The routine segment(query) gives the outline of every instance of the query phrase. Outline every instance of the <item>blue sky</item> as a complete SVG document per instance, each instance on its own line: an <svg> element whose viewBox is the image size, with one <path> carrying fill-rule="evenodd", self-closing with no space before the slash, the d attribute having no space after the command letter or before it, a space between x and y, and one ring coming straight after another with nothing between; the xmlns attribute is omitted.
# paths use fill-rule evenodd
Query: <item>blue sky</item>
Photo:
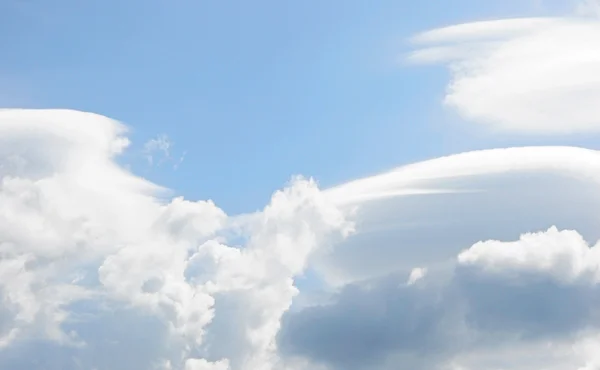
<svg viewBox="0 0 600 370"><path fill-rule="evenodd" d="M0 233L0 368L16 369L89 370L397 370L400 364L410 370L592 370L600 368L600 121L600 0L278 1L229 2L180 0L80 1L0 0ZM155 183L174 190L172 194L161 193ZM318 183L292 175L314 176ZM127 137L133 144L123 151Z"/></svg>
<svg viewBox="0 0 600 370"><path fill-rule="evenodd" d="M507 140L482 136L467 130L454 130L456 118L440 106L448 72L438 67L406 66L401 57L413 47L406 40L416 32L469 20L550 14L565 5L545 3L543 7L532 1L481 1L473 0L420 2L412 1L302 1L207 2L182 0L114 1L101 2L64 0L50 2L8 0L0 2L0 87L0 104L6 107L69 108L96 112L124 122L133 129L131 137L134 145L122 161L131 165L134 171L191 198L213 198L229 213L253 210L261 206L273 192L295 174L313 176L326 186L385 170L404 163L470 149L503 144ZM140 153L144 142L160 134L167 134L174 144L172 155L177 158L186 152L184 163L174 172L171 166L149 168Z"/></svg>

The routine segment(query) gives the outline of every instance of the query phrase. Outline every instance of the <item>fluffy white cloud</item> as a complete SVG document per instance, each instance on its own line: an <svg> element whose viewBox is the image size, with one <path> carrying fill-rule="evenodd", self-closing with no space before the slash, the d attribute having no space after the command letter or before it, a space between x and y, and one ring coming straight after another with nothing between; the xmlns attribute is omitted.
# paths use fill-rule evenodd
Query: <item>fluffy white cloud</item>
<svg viewBox="0 0 600 370"><path fill-rule="evenodd" d="M347 234L352 228L345 215L319 191L314 181L296 178L284 190L277 192L264 210L251 215L230 217L210 201L191 202L178 197L169 202L160 201L162 189L121 169L113 160L128 144L123 125L104 117L81 112L49 110L1 110L0 116L0 292L2 299L0 326L0 365L9 368L35 368L40 364L31 361L46 361L52 369L86 368L135 369L163 368L178 369L275 369L279 361L275 339L281 318L297 293L292 280L305 269L308 259L318 247ZM230 240L245 240L244 246L228 245ZM36 356L23 354L36 351Z"/></svg>
<svg viewBox="0 0 600 370"><path fill-rule="evenodd" d="M445 104L453 108L464 118L498 131L532 134L563 134L593 132L600 131L600 107L597 103L600 98L600 23L596 18L544 18L499 20L463 24L426 32L415 37L414 41L424 48L411 54L409 60L420 63L443 63L449 66L452 76L445 99ZM598 8L596 2L581 3L580 11Z"/></svg>
<svg viewBox="0 0 600 370"><path fill-rule="evenodd" d="M535 273L543 273L553 277L561 283L571 283L584 279L588 280L592 283L598 282L600 278L600 248L590 248L581 235L574 231L559 231L555 226L543 233L535 233L525 234L516 242L508 243L497 241L479 242L458 256L459 263L468 266L476 266L485 270L489 273L508 274L520 271Z"/></svg>
<svg viewBox="0 0 600 370"><path fill-rule="evenodd" d="M505 363L510 356L526 364L518 349L529 349L529 364L539 369L548 359L540 354L549 342L553 347L555 370L594 366L598 362L587 349L596 339L599 253L584 241L597 239L600 156L595 150L563 147L517 148L466 153L407 166L320 192L314 181L298 178L276 193L264 209L253 214L230 216L210 201L191 201L178 197L165 202L163 189L119 168L113 158L127 147L125 127L105 117L74 111L5 110L0 112L0 295L0 368L37 369L44 361L49 369L149 369L272 370L395 368L400 361L417 370L461 366L466 369L527 368ZM328 303L289 310L298 291L293 281L309 267L325 278ZM553 224L559 227L505 242L525 230L539 230Z"/></svg>

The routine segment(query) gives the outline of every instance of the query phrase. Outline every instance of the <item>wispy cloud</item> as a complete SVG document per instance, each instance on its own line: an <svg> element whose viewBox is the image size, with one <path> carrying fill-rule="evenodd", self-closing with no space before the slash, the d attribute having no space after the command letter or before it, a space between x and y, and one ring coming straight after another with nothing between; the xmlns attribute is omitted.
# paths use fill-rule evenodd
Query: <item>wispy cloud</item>
<svg viewBox="0 0 600 370"><path fill-rule="evenodd" d="M429 31L416 36L413 41L423 47L409 55L409 60L419 63L440 63L448 66L452 76L444 101L445 105L455 110L467 120L501 132L543 135L600 132L600 21L587 18L566 17L562 18L545 18L513 19L468 23ZM590 11L597 8L597 2L585 2L579 6Z"/></svg>
<svg viewBox="0 0 600 370"><path fill-rule="evenodd" d="M185 151L181 154L174 157L172 151L174 147L173 141L165 134L161 134L149 140L144 145L143 152L148 164L151 166L160 166L166 163L171 163L173 170L177 170L184 161L188 151Z"/></svg>
<svg viewBox="0 0 600 370"><path fill-rule="evenodd" d="M173 144L172 143L168 136L164 134L160 134L155 138L148 140L144 145L144 153L149 165L161 165L165 161L170 160L171 156L170 154L170 150ZM160 158L156 161L157 153Z"/></svg>

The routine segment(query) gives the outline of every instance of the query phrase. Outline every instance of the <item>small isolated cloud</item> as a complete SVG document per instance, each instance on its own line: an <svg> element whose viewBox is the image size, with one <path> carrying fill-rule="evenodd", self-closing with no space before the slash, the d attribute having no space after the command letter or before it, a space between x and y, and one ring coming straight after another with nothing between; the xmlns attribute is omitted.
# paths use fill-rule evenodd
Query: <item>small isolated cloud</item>
<svg viewBox="0 0 600 370"><path fill-rule="evenodd" d="M451 73L451 79L443 102L467 120L497 131L526 134L566 134L600 132L600 24L596 19L571 17L567 18L543 18L513 19L467 23L429 31L416 36L413 41L422 48L410 54L409 60L418 63L435 63L447 65ZM580 3L580 12L590 13L598 10L598 3L593 0Z"/></svg>
<svg viewBox="0 0 600 370"><path fill-rule="evenodd" d="M412 285L426 276L427 270L426 268L414 268L411 272L408 279L407 284L408 285Z"/></svg>
<svg viewBox="0 0 600 370"><path fill-rule="evenodd" d="M177 170L184 161L187 154L187 151L186 151L182 153L182 154L179 158L175 163L173 166L173 169L176 170Z"/></svg>
<svg viewBox="0 0 600 370"><path fill-rule="evenodd" d="M156 137L149 140L144 144L143 152L149 165L152 166L160 166L165 163L172 163L173 170L178 170L181 165L184 161L188 151L185 151L179 155L174 155L173 151L174 145L173 141L165 134L161 134Z"/></svg>
<svg viewBox="0 0 600 370"><path fill-rule="evenodd" d="M159 165L165 161L171 158L170 150L173 145L171 141L167 135L162 134L154 138L147 141L144 145L144 153L149 165ZM160 155L160 159L157 163L155 156Z"/></svg>

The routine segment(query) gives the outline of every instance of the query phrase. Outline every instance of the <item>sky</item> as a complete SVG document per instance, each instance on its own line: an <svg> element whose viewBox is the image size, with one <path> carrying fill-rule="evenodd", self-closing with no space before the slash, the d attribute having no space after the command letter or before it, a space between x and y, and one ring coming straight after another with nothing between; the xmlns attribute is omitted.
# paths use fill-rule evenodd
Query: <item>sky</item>
<svg viewBox="0 0 600 370"><path fill-rule="evenodd" d="M0 2L0 45L3 51L0 63L1 107L64 108L94 112L122 121L131 128L132 149L120 161L144 176L171 188L178 194L197 199L214 199L225 210L236 213L257 210L269 199L269 195L296 173L314 177L326 187L411 162L467 150L506 145L507 139L462 130L455 118L440 107L447 75L443 68L406 65L403 56L413 50L408 38L427 29L475 20L520 16L553 15L571 7L567 0L539 4L533 1L436 1L427 6L415 1L311 1L284 3L269 0L244 3L152 0L119 2L9 0ZM165 134L173 144L169 165L148 167L143 143ZM185 159L176 172L171 169L184 155Z"/></svg>
<svg viewBox="0 0 600 370"><path fill-rule="evenodd" d="M600 370L600 301L600 214L600 3L594 0L402 1L207 2L183 0L79 1L3 0L0 9L0 369L179 370Z"/></svg>

